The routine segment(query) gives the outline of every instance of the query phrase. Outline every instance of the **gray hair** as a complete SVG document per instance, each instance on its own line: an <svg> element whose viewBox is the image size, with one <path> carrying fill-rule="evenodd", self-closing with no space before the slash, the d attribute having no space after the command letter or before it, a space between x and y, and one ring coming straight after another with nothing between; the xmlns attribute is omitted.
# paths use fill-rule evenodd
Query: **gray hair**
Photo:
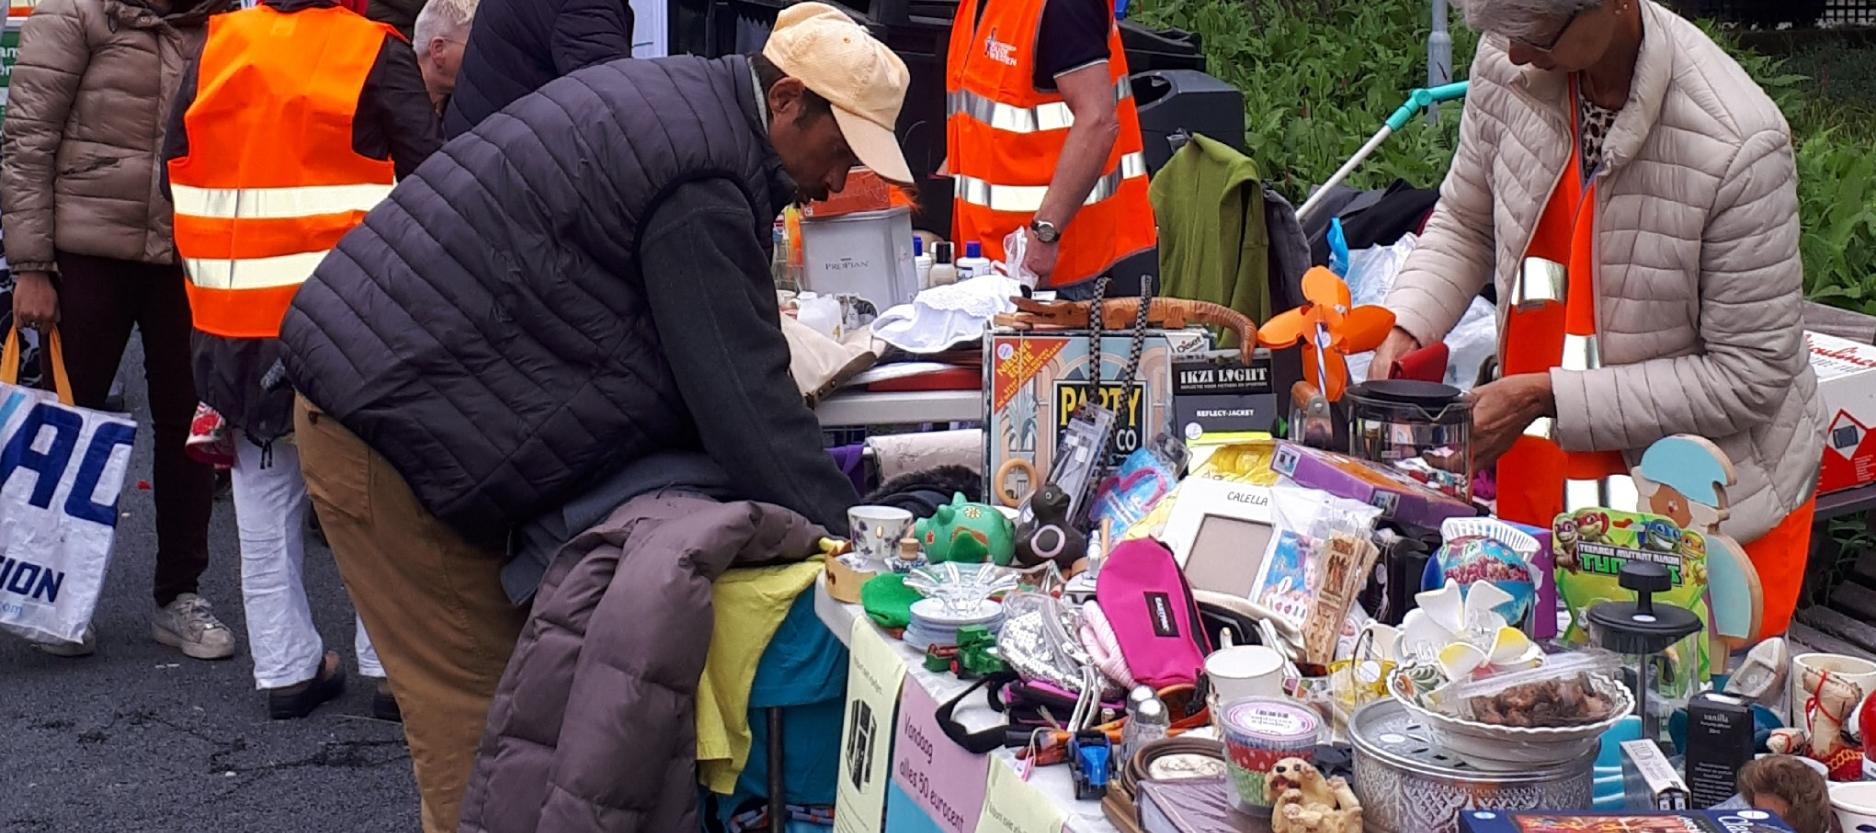
<svg viewBox="0 0 1876 833"><path fill-rule="evenodd" d="M1550 28L1573 15L1602 5L1603 0L1453 0L1463 10L1467 25L1477 31L1526 40L1551 34L1554 30Z"/></svg>
<svg viewBox="0 0 1876 833"><path fill-rule="evenodd" d="M413 35L413 45L420 56L434 39L440 38L462 42L467 40L468 31L477 7L478 0L427 0L415 20Z"/></svg>

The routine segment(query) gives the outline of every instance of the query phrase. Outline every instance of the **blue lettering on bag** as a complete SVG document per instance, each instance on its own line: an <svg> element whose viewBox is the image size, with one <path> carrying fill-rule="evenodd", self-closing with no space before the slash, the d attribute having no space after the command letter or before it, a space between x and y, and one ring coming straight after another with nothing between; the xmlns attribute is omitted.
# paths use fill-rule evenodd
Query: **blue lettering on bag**
<svg viewBox="0 0 1876 833"><path fill-rule="evenodd" d="M6 589L19 595L30 596L34 588L34 584L40 573L41 569L38 565L24 562L20 562L14 571L10 581L6 584Z"/></svg>
<svg viewBox="0 0 1876 833"><path fill-rule="evenodd" d="M4 487L18 469L27 468L37 475L28 503L41 509L48 508L68 463L82 426L82 419L78 414L41 403L36 404L0 453L0 487ZM54 433L50 446L44 453L33 449L32 445L42 427L51 427Z"/></svg>
<svg viewBox="0 0 1876 833"><path fill-rule="evenodd" d="M134 441L135 430L133 426L120 423L103 423L94 432L65 504L65 512L72 517L97 523L112 528L117 518L116 501L106 504L97 503L91 499L117 445L131 446Z"/></svg>
<svg viewBox="0 0 1876 833"><path fill-rule="evenodd" d="M0 557L0 589L31 598L40 599L49 604L55 604L66 574L62 571L19 560Z"/></svg>

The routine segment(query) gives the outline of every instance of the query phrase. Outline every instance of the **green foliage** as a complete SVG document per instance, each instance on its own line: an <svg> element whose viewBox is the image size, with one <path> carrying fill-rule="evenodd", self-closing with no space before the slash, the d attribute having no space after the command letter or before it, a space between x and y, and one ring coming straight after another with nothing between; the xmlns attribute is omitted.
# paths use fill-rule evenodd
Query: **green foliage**
<svg viewBox="0 0 1876 833"><path fill-rule="evenodd" d="M1136 0L1134 15L1139 22L1200 33L1212 73L1245 93L1248 149L1272 184L1294 201L1327 178L1373 134L1413 88L1425 85L1429 12L1426 0ZM1725 32L1709 29L1777 101L1791 124L1798 167L1806 290L1813 299L1876 315L1876 153L1876 64L1869 49L1833 47L1796 57L1789 63L1740 48ZM1418 119L1384 145L1348 181L1355 188L1380 188L1398 178L1420 187L1436 187L1448 167L1456 140L1458 105L1449 105L1438 124ZM1456 78L1464 78L1478 39L1454 14L1451 27ZM1819 73L1817 81L1799 72Z"/></svg>
<svg viewBox="0 0 1876 833"><path fill-rule="evenodd" d="M1810 78L1787 71L1792 64L1821 68L1827 66L1812 55L1801 55L1796 62L1769 57L1737 46L1726 34L1707 27L1776 101L1790 124L1796 152L1806 293L1812 300L1876 315L1876 156L1868 152L1876 133L1876 110L1871 109L1868 89L1851 82L1839 85L1839 95L1824 95L1822 85Z"/></svg>
<svg viewBox="0 0 1876 833"><path fill-rule="evenodd" d="M1415 87L1425 86L1429 10L1424 0L1145 0L1135 4L1134 18L1149 25L1176 27L1201 34L1211 72L1245 93L1248 149L1272 184L1291 199L1299 201L1313 185L1324 181L1372 135ZM1387 142L1349 181L1356 187L1381 187L1398 177L1418 186L1435 186L1444 176L1456 138L1459 105L1451 104L1438 126L1419 119ZM1457 22L1453 23L1455 78L1464 78L1477 37Z"/></svg>

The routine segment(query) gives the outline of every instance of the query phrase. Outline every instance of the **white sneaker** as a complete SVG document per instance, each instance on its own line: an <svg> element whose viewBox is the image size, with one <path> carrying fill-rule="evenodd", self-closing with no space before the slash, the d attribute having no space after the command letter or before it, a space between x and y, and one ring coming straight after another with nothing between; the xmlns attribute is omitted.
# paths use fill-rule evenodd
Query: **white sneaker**
<svg viewBox="0 0 1876 833"><path fill-rule="evenodd" d="M160 643L175 648L191 658L207 660L229 658L235 653L235 640L231 631L215 617L210 604L195 593L186 593L179 596L168 606L157 610L152 619L153 638Z"/></svg>
<svg viewBox="0 0 1876 833"><path fill-rule="evenodd" d="M40 642L36 641L32 643L37 650L52 656L75 658L88 656L94 653L96 649L96 640L95 625L90 625L84 631L79 642L75 643L59 642Z"/></svg>

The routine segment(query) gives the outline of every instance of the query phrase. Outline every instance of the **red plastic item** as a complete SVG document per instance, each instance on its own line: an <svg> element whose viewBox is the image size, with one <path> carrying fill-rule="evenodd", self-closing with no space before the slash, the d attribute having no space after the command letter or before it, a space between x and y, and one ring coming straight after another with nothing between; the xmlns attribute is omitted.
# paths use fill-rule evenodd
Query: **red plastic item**
<svg viewBox="0 0 1876 833"><path fill-rule="evenodd" d="M1437 383L1443 382L1449 358L1449 349L1443 342L1435 344L1410 352L1393 363L1389 370L1389 378Z"/></svg>
<svg viewBox="0 0 1876 833"><path fill-rule="evenodd" d="M1858 722L1863 746L1863 780L1869 781L1876 780L1876 694L1872 694L1863 704Z"/></svg>
<svg viewBox="0 0 1876 833"><path fill-rule="evenodd" d="M906 392L980 390L983 385L982 371L978 368L964 368L960 367L878 382L867 385L868 392Z"/></svg>

